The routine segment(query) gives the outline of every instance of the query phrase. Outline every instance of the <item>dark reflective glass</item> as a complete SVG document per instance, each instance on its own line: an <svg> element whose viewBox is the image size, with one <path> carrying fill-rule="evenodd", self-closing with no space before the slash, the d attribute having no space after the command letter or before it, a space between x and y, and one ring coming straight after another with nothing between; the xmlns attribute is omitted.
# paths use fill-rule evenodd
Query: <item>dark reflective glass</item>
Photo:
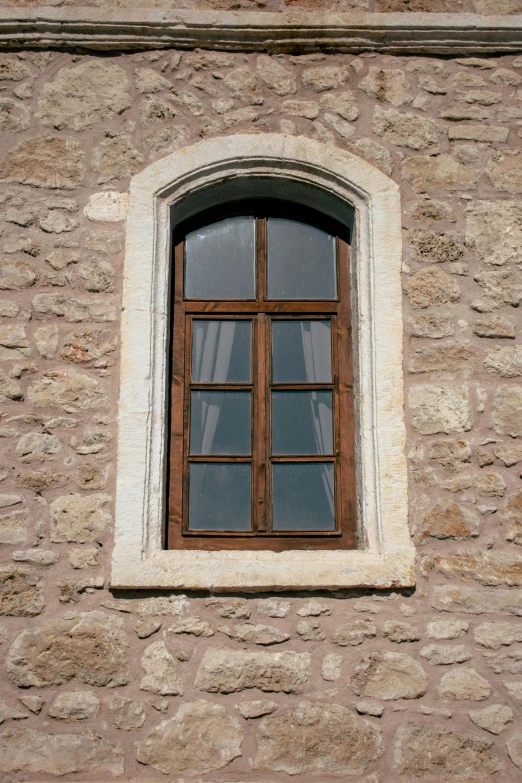
<svg viewBox="0 0 522 783"><path fill-rule="evenodd" d="M274 320L272 322L272 381L276 383L330 383L332 379L331 356L331 322L327 320Z"/></svg>
<svg viewBox="0 0 522 783"><path fill-rule="evenodd" d="M191 463L190 467L189 480L189 530L224 531L247 531L251 529L251 464L237 463Z"/></svg>
<svg viewBox="0 0 522 783"><path fill-rule="evenodd" d="M249 383L251 379L251 340L252 328L251 321L241 320L206 320L194 319L192 323L192 381L198 383Z"/></svg>
<svg viewBox="0 0 522 783"><path fill-rule="evenodd" d="M191 391L190 440L190 453L197 455L249 455L251 451L251 405L250 401L251 393L247 391L204 391Z"/></svg>
<svg viewBox="0 0 522 783"><path fill-rule="evenodd" d="M231 299L255 299L255 220L252 216L228 218L187 234L185 242L185 298L192 299L226 300Z"/></svg>
<svg viewBox="0 0 522 783"><path fill-rule="evenodd" d="M275 463L272 467L273 502L272 500L273 529L277 531L299 530L312 531L331 531L335 529L334 503L334 463Z"/></svg>
<svg viewBox="0 0 522 783"><path fill-rule="evenodd" d="M292 220L277 218L267 218L267 294L269 299L294 300L324 300L335 299L337 294L336 276L335 237L313 226Z"/></svg>
<svg viewBox="0 0 522 783"><path fill-rule="evenodd" d="M272 449L274 454L278 455L333 454L332 402L332 391L272 391Z"/></svg>

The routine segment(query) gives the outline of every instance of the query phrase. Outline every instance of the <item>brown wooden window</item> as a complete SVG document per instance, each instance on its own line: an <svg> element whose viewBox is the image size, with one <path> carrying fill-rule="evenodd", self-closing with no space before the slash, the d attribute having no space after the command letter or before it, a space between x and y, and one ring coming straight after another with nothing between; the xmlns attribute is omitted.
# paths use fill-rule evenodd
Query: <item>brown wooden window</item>
<svg viewBox="0 0 522 783"><path fill-rule="evenodd" d="M304 207L280 202L259 201L233 205L227 212L209 212L177 228L174 238L174 269L169 490L167 548L230 549L350 548L355 546L354 420L348 233L342 226Z"/></svg>

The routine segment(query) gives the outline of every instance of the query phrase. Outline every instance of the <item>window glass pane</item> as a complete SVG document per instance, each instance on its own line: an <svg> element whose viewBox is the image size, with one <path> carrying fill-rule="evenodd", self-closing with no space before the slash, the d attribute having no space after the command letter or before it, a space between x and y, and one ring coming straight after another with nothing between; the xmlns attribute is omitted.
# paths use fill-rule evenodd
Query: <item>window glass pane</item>
<svg viewBox="0 0 522 783"><path fill-rule="evenodd" d="M210 225L187 234L185 241L185 297L189 299L255 299L255 220L253 216L230 218Z"/></svg>
<svg viewBox="0 0 522 783"><path fill-rule="evenodd" d="M239 320L204 320L195 319L192 323L192 381L198 383L249 383L251 379L251 321Z"/></svg>
<svg viewBox="0 0 522 783"><path fill-rule="evenodd" d="M332 411L332 391L273 391L272 396L272 452L277 455L328 454L333 454Z"/></svg>
<svg viewBox="0 0 522 783"><path fill-rule="evenodd" d="M251 465L242 463L191 463L190 467L189 482L189 530L247 531L251 529Z"/></svg>
<svg viewBox="0 0 522 783"><path fill-rule="evenodd" d="M267 221L267 265L268 269L267 292L269 299L297 300L321 300L336 299L336 283L335 238L327 233L315 227L297 221L270 217Z"/></svg>
<svg viewBox="0 0 522 783"><path fill-rule="evenodd" d="M191 391L190 440L190 454L219 455L249 455L251 451L251 408L249 391Z"/></svg>
<svg viewBox="0 0 522 783"><path fill-rule="evenodd" d="M272 381L276 383L328 383L332 382L331 357L331 322L327 320L272 320Z"/></svg>
<svg viewBox="0 0 522 783"><path fill-rule="evenodd" d="M278 463L272 465L272 476L273 498L272 509L274 530L305 530L330 531L335 529L334 496L334 463Z"/></svg>

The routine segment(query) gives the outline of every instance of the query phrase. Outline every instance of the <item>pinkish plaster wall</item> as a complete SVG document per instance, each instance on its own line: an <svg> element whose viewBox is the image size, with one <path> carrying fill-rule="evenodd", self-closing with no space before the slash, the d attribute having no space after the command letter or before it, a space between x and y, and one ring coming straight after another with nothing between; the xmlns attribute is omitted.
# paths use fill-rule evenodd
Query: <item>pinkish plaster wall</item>
<svg viewBox="0 0 522 783"><path fill-rule="evenodd" d="M522 592L522 505L519 474L522 461L522 348L520 344L522 205L522 58L510 56L477 60L379 56L276 56L166 51L117 56L24 52L0 56L0 172L2 209L0 233L1 554L0 629L3 675L0 679L0 769L5 781L77 780L192 780L223 783L299 780L387 782L478 780L511 783L522 773ZM312 137L366 157L400 183L404 210L405 366L412 535L419 548L418 588L410 594L237 596L118 594L108 592L118 387L118 317L122 272L123 222L98 221L89 204L94 193L127 191L130 175L177 148L211 136L275 131Z"/></svg>

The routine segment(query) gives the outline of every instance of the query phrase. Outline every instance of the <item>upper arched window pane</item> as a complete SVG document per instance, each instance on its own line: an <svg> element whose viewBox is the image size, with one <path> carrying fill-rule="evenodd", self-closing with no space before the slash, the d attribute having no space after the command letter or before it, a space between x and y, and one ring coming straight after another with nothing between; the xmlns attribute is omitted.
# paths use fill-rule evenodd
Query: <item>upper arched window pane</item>
<svg viewBox="0 0 522 783"><path fill-rule="evenodd" d="M331 300L336 298L337 294L335 252L335 238L326 232L314 226L293 220L278 218L267 218L267 298L271 300Z"/></svg>

